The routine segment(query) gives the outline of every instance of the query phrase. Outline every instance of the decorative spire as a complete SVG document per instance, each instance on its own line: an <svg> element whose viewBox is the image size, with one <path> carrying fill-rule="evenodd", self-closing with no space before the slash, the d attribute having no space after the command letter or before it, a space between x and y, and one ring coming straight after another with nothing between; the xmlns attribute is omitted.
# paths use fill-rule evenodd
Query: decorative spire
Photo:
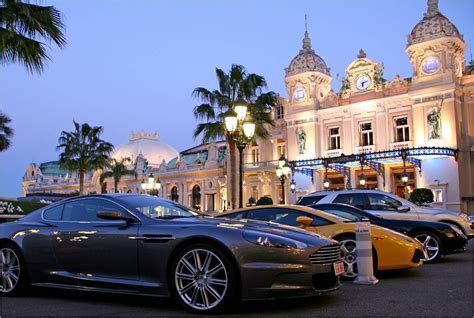
<svg viewBox="0 0 474 318"><path fill-rule="evenodd" d="M310 40L309 35L307 29L307 16L305 13L305 30L303 42L303 51L310 51L312 50L311 45L311 38Z"/></svg>
<svg viewBox="0 0 474 318"><path fill-rule="evenodd" d="M428 0L427 5L428 6L426 16L429 17L435 16L435 15L439 13L438 4L439 1L437 0Z"/></svg>
<svg viewBox="0 0 474 318"><path fill-rule="evenodd" d="M363 49L360 49L359 51L359 55L358 53L357 58L366 58L367 55L366 54Z"/></svg>

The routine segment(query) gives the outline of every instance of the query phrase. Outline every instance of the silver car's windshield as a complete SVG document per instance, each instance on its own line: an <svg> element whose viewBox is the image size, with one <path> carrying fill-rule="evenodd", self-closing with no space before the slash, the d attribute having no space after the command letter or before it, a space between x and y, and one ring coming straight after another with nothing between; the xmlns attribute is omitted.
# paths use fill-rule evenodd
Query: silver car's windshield
<svg viewBox="0 0 474 318"><path fill-rule="evenodd" d="M199 216L199 213L185 206L172 201L160 199L155 197L149 196L132 196L123 198L121 199L125 201L137 211L148 217L164 219L169 219L178 218Z"/></svg>

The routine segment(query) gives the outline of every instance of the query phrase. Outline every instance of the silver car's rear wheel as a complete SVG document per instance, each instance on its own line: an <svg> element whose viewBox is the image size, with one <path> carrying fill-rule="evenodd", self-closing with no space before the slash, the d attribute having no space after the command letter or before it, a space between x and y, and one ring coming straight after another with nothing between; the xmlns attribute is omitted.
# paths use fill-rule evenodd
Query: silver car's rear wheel
<svg viewBox="0 0 474 318"><path fill-rule="evenodd" d="M5 294L12 293L18 285L20 281L21 269L20 259L14 250L8 247L4 247L0 249L0 271L1 275L0 288L0 293Z"/></svg>
<svg viewBox="0 0 474 318"><path fill-rule="evenodd" d="M355 240L351 239L344 239L340 240L341 260L344 264L345 272L342 277L353 278L357 277L357 253L356 244Z"/></svg>
<svg viewBox="0 0 474 318"><path fill-rule="evenodd" d="M183 302L192 309L199 311L207 311L217 306L223 301L229 286L229 275L224 261L215 253L210 250L203 248L195 248L188 251L183 255L179 259L174 272L175 285L177 293Z"/></svg>
<svg viewBox="0 0 474 318"><path fill-rule="evenodd" d="M433 262L437 260L441 257L441 247L440 240L434 235L430 233L416 233L415 237L422 245L423 243L423 250L425 257L423 260L425 262Z"/></svg>

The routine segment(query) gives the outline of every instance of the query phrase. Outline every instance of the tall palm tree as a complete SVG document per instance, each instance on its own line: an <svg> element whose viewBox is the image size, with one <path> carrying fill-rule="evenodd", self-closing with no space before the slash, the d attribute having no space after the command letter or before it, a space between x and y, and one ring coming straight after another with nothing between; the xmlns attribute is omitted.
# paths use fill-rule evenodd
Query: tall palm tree
<svg viewBox="0 0 474 318"><path fill-rule="evenodd" d="M204 144L210 141L226 139L228 145L230 161L230 186L231 208L237 207L236 182L236 146L234 141L225 129L224 116L231 110L234 103L238 100L243 99L249 104L248 109L256 125L255 133L255 137L265 139L269 137L268 127L274 125L270 110L276 104L277 98L276 94L272 90L263 94L263 90L268 86L264 77L253 73L248 73L244 66L233 64L228 74L221 69L216 68L216 74L219 88L212 91L202 87L195 88L193 92L193 97L199 99L202 103L194 108L194 115L200 122L194 132L194 137L196 138L201 135Z"/></svg>
<svg viewBox="0 0 474 318"><path fill-rule="evenodd" d="M80 124L74 121L75 130L71 132L62 131L58 141L57 149L63 151L60 155L59 164L61 168L66 169L70 171L79 173L80 181L79 193L84 194L84 177L86 172L106 167L108 160L113 149L113 145L101 139L100 136L104 129L100 126L91 127L88 123Z"/></svg>
<svg viewBox="0 0 474 318"><path fill-rule="evenodd" d="M54 42L60 48L65 47L66 43L64 32L64 25L62 21L61 12L52 6L40 6L29 2L31 1L9 0L0 0L0 64L21 63L31 72L41 73L43 71L46 61L50 59L47 51L48 43Z"/></svg>
<svg viewBox="0 0 474 318"><path fill-rule="evenodd" d="M0 113L0 152L6 150L10 145L10 139L13 135L13 129L8 126L8 125L11 121L9 117L1 112Z"/></svg>
<svg viewBox="0 0 474 318"><path fill-rule="evenodd" d="M118 193L118 185L122 177L132 175L137 177L137 173L136 173L135 169L128 169L127 164L131 162L131 158L125 157L127 158L121 158L121 160L112 159L107 163L106 168L108 168L108 171L103 172L100 177L101 185L106 178L113 178L114 182L114 189L115 193Z"/></svg>

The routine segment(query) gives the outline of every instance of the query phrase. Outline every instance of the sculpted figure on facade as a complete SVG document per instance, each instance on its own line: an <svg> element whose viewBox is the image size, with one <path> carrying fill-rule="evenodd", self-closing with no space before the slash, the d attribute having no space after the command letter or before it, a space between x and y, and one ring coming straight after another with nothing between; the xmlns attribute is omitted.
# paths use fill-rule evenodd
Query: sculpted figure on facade
<svg viewBox="0 0 474 318"><path fill-rule="evenodd" d="M428 129L428 133L429 139L440 139L441 137L441 109L443 101L444 100L441 100L440 105L434 108L428 113L427 117Z"/></svg>
<svg viewBox="0 0 474 318"><path fill-rule="evenodd" d="M306 152L306 132L301 128L297 128L296 130L296 134L298 145L298 153L301 154L305 154Z"/></svg>

